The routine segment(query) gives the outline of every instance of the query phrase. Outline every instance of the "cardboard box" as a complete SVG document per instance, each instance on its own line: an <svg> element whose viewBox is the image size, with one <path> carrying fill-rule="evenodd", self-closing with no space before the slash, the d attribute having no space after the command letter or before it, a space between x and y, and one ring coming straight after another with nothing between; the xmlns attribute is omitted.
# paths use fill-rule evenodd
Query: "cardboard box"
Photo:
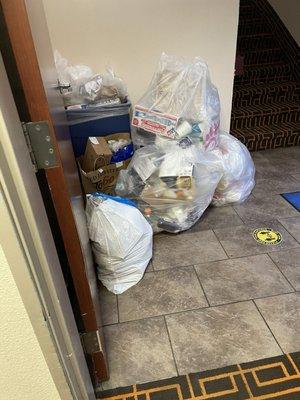
<svg viewBox="0 0 300 400"><path fill-rule="evenodd" d="M83 170L88 172L96 170L105 165L109 164L112 156L112 153L104 137L89 137L88 139L86 148L83 160Z"/></svg>
<svg viewBox="0 0 300 400"><path fill-rule="evenodd" d="M120 139L131 140L130 133L126 132L121 132L101 137L89 137L88 140L83 160L83 165L82 163L83 170L87 172L94 171L106 165L110 164L112 153L108 145L108 140L118 140Z"/></svg>
<svg viewBox="0 0 300 400"><path fill-rule="evenodd" d="M95 171L87 172L84 171L82 166L83 158L81 157L77 160L80 173L82 185L84 190L85 194L93 193L97 191L109 194L114 194L114 191L119 173L121 169L126 169L129 164L131 159L128 159L122 162L115 164L110 164L102 167Z"/></svg>

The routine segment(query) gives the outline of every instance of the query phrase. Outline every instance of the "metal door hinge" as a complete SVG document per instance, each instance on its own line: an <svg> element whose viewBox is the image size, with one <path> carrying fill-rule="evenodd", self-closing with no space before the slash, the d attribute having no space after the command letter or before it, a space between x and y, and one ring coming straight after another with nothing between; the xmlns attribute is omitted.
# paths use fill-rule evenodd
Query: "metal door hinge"
<svg viewBox="0 0 300 400"><path fill-rule="evenodd" d="M47 121L36 122L22 123L22 126L26 141L29 151L31 159L36 171L40 169L44 169L51 168L57 166L57 161L50 133L49 126Z"/></svg>
<svg viewBox="0 0 300 400"><path fill-rule="evenodd" d="M98 330L94 331L88 332L80 334L82 342L82 343L86 353L91 354L102 351L102 347L99 332Z"/></svg>

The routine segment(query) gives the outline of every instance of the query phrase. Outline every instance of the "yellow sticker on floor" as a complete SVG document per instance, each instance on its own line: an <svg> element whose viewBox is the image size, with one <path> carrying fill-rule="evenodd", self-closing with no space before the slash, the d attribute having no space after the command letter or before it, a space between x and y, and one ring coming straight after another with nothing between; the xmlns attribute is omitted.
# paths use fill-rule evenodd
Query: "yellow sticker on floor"
<svg viewBox="0 0 300 400"><path fill-rule="evenodd" d="M280 232L276 231L271 228L258 228L260 229L256 229L253 233L253 236L256 241L262 244L269 245L275 245L279 244L282 240L282 236Z"/></svg>

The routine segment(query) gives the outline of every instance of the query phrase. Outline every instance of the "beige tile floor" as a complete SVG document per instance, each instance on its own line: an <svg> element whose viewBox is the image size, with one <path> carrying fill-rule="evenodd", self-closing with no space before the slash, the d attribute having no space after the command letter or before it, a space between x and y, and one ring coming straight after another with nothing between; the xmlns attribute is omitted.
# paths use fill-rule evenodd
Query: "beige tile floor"
<svg viewBox="0 0 300 400"><path fill-rule="evenodd" d="M283 192L300 190L300 147L257 152L252 154L257 172L256 187L248 200L242 205L208 209L200 220L191 230L177 235L160 234L155 237L153 260L141 282L120 296L116 296L101 287L100 294L103 312L104 331L111 379L103 384L104 389L167 378L178 374L209 369L300 350L300 214L279 195ZM283 242L275 247L269 247L256 243L252 237L253 229L268 226L282 232Z"/></svg>

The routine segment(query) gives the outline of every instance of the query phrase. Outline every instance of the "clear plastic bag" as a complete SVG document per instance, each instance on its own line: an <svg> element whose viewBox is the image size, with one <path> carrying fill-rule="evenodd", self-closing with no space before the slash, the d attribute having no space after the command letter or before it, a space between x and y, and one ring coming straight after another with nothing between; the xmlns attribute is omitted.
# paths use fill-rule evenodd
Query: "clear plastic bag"
<svg viewBox="0 0 300 400"><path fill-rule="evenodd" d="M241 203L245 201L250 194L255 185L255 169L253 161L247 148L237 139L228 133L221 132L219 136L219 146L214 152L219 158L222 165L223 173L222 179L220 181L215 192L212 203L216 206L220 206L231 203Z"/></svg>
<svg viewBox="0 0 300 400"><path fill-rule="evenodd" d="M104 118L112 117L116 117L124 115L129 115L131 104L128 100L126 103L111 105L106 105L96 106L91 104L89 105L73 108L68 108L66 111L67 118L70 125L77 125L79 124L97 120Z"/></svg>
<svg viewBox="0 0 300 400"><path fill-rule="evenodd" d="M88 228L95 260L97 265L99 280L111 291L116 294L120 294L135 284L141 279L148 264L152 256L152 231L151 227L137 208L132 205L130 201L102 194L96 193L88 197L86 209Z"/></svg>
<svg viewBox="0 0 300 400"><path fill-rule="evenodd" d="M66 86L77 83L79 84L89 79L94 75L90 67L81 64L73 66L68 64L67 59L62 57L62 55L55 49L54 55L56 68L58 75L59 81L61 85Z"/></svg>
<svg viewBox="0 0 300 400"><path fill-rule="evenodd" d="M154 232L163 230L174 233L186 230L196 223L210 203L218 183L222 175L221 165L217 156L210 152L206 152L202 150L186 138L178 142L172 142L164 149L155 145L150 145L139 149L135 152L127 170L120 171L116 187L116 194L136 200L139 208L152 225Z"/></svg>
<svg viewBox="0 0 300 400"><path fill-rule="evenodd" d="M102 74L94 74L91 68L85 65L69 65L67 59L63 58L57 50L54 52L55 62L59 80L62 90L65 106L68 107L76 105L86 105L90 104L105 105L119 104L126 101L127 91L126 87L121 79L116 76L111 68L109 68Z"/></svg>
<svg viewBox="0 0 300 400"><path fill-rule="evenodd" d="M211 82L207 66L198 56L191 62L185 59L167 55L163 52L157 69L147 90L136 106L133 114L132 125L132 138L137 147L153 144L163 136L168 142L180 140L185 137L189 137L192 141L207 150L215 149L217 142L219 123L220 105L218 92Z"/></svg>

